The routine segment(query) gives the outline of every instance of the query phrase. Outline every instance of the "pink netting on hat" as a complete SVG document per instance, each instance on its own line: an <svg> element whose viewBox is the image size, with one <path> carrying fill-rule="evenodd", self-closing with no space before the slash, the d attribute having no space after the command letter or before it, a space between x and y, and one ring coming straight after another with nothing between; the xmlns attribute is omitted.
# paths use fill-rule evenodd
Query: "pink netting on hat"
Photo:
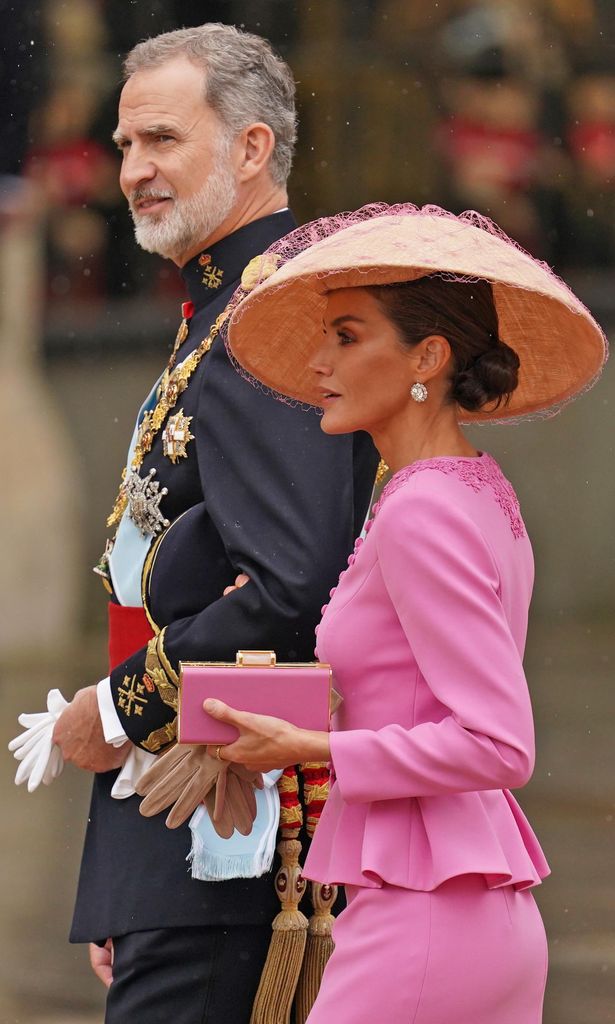
<svg viewBox="0 0 615 1024"><path fill-rule="evenodd" d="M570 297L570 309L592 315L570 289L545 262L535 259L489 218L471 209L458 215L430 203L421 207L411 203L388 204L384 203L372 203L354 211L348 211L317 219L299 227L271 245L262 255L253 259L242 276L242 282L232 297L219 333L225 344L229 358L238 373L254 387L286 404L321 414L320 409L288 396L263 383L239 363L232 351L229 340L229 325L232 318L235 324L242 318L242 303L257 286L269 278L275 271L310 247L354 225L382 217L434 216L477 228L498 239L517 252L521 253L542 269L558 286L562 293ZM514 416L490 417L488 422L514 423L532 418L543 418L553 416L570 401L591 388L600 375L599 371L581 390L546 410ZM481 278L475 275L437 271L437 276L452 281L473 282ZM264 293L263 301L275 301L274 294ZM605 361L608 353L608 345L604 338ZM367 266L363 272L370 272Z"/></svg>
<svg viewBox="0 0 615 1024"><path fill-rule="evenodd" d="M228 328L232 315L236 321L241 317L240 304L255 287L270 276L272 263L266 257L274 257L276 269L313 245L355 224L382 216L417 214L422 209L410 203L393 204L373 203L354 211L343 212L306 223L275 242L249 265L255 269L248 286L244 286L245 273L240 285L232 296L229 306L229 315L218 332L224 341L230 361L241 376L259 390L293 407L298 407L321 414L320 409L291 398L263 384L241 365L235 357L231 349L228 336ZM455 216L435 206L422 208L424 212L435 212L451 217Z"/></svg>

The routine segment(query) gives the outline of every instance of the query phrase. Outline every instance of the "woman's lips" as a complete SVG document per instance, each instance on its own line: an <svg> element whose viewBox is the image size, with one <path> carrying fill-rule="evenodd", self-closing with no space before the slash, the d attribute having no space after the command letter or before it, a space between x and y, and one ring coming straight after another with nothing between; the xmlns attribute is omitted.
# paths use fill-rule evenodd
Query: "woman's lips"
<svg viewBox="0 0 615 1024"><path fill-rule="evenodd" d="M321 394L321 398L320 403L323 407L334 403L338 399L342 397L339 393L334 392L330 391L324 392L324 390Z"/></svg>

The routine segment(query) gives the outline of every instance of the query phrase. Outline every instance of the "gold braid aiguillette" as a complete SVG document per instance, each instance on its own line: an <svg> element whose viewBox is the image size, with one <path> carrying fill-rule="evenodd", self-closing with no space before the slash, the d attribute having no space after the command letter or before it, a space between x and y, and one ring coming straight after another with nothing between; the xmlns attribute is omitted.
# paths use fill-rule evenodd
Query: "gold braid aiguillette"
<svg viewBox="0 0 615 1024"><path fill-rule="evenodd" d="M147 453L151 450L155 437L160 430L168 414L176 404L179 397L186 388L189 380L203 357L210 349L223 323L230 311L227 307L216 320L209 334L189 356L169 374L164 388L154 409L145 413L139 428L135 450L130 468L135 471L139 470ZM113 527L118 525L127 506L127 498L124 486L126 469L124 469L120 488L111 513L107 520L107 527Z"/></svg>

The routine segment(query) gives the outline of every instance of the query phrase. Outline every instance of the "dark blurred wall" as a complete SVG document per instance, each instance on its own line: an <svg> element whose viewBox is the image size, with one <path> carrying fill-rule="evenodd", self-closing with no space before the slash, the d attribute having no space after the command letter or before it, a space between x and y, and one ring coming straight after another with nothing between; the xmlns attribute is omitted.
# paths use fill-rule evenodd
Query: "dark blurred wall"
<svg viewBox="0 0 615 1024"><path fill-rule="evenodd" d="M47 64L42 19L42 4L9 0L0 0L0 94L3 104L3 115L0 121L0 174L16 175L22 173L25 156L32 141L30 133L30 115L40 101L45 84Z"/></svg>

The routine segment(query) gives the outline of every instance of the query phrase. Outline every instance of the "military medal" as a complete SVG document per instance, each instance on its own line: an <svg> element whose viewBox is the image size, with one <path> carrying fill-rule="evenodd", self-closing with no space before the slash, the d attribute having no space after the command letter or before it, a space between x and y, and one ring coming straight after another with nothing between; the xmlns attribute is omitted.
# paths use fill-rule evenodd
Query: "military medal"
<svg viewBox="0 0 615 1024"><path fill-rule="evenodd" d="M109 563L110 557L114 544L114 540L107 539L104 550L98 562L93 568L93 572L100 576L106 589L111 593L112 589L110 581L110 570Z"/></svg>
<svg viewBox="0 0 615 1024"><path fill-rule="evenodd" d="M174 364L176 355L179 348L188 337L189 329L189 322L193 315L194 311L194 306L192 302L184 302L182 305L182 320L179 327L174 344L172 353L169 361L171 369Z"/></svg>
<svg viewBox="0 0 615 1024"><path fill-rule="evenodd" d="M152 429L152 415L151 411L146 411L144 415L138 430L135 453L138 451L141 457L150 451L154 440L154 432Z"/></svg>
<svg viewBox="0 0 615 1024"><path fill-rule="evenodd" d="M122 487L125 496L130 517L140 531L143 536L157 534L164 528L170 525L169 520L164 517L159 509L160 501L169 492L165 486L161 488L158 482L153 479L157 471L153 467L145 477L141 477L135 469L131 469L127 474Z"/></svg>
<svg viewBox="0 0 615 1024"><path fill-rule="evenodd" d="M191 434L189 427L192 417L186 417L183 413L183 409L180 409L178 413L170 417L162 434L163 453L175 464L180 457L187 457L186 446L190 440L194 439L194 435Z"/></svg>
<svg viewBox="0 0 615 1024"><path fill-rule="evenodd" d="M194 306L192 302L186 302L182 304L182 318L167 366L164 371L157 391L158 397L165 392L168 386L170 374L175 364L179 348L187 338L189 333L189 321L192 317L194 310Z"/></svg>
<svg viewBox="0 0 615 1024"><path fill-rule="evenodd" d="M184 318L181 323L177 333L174 345L172 356L186 339L188 335L189 331L187 320L188 319Z"/></svg>

